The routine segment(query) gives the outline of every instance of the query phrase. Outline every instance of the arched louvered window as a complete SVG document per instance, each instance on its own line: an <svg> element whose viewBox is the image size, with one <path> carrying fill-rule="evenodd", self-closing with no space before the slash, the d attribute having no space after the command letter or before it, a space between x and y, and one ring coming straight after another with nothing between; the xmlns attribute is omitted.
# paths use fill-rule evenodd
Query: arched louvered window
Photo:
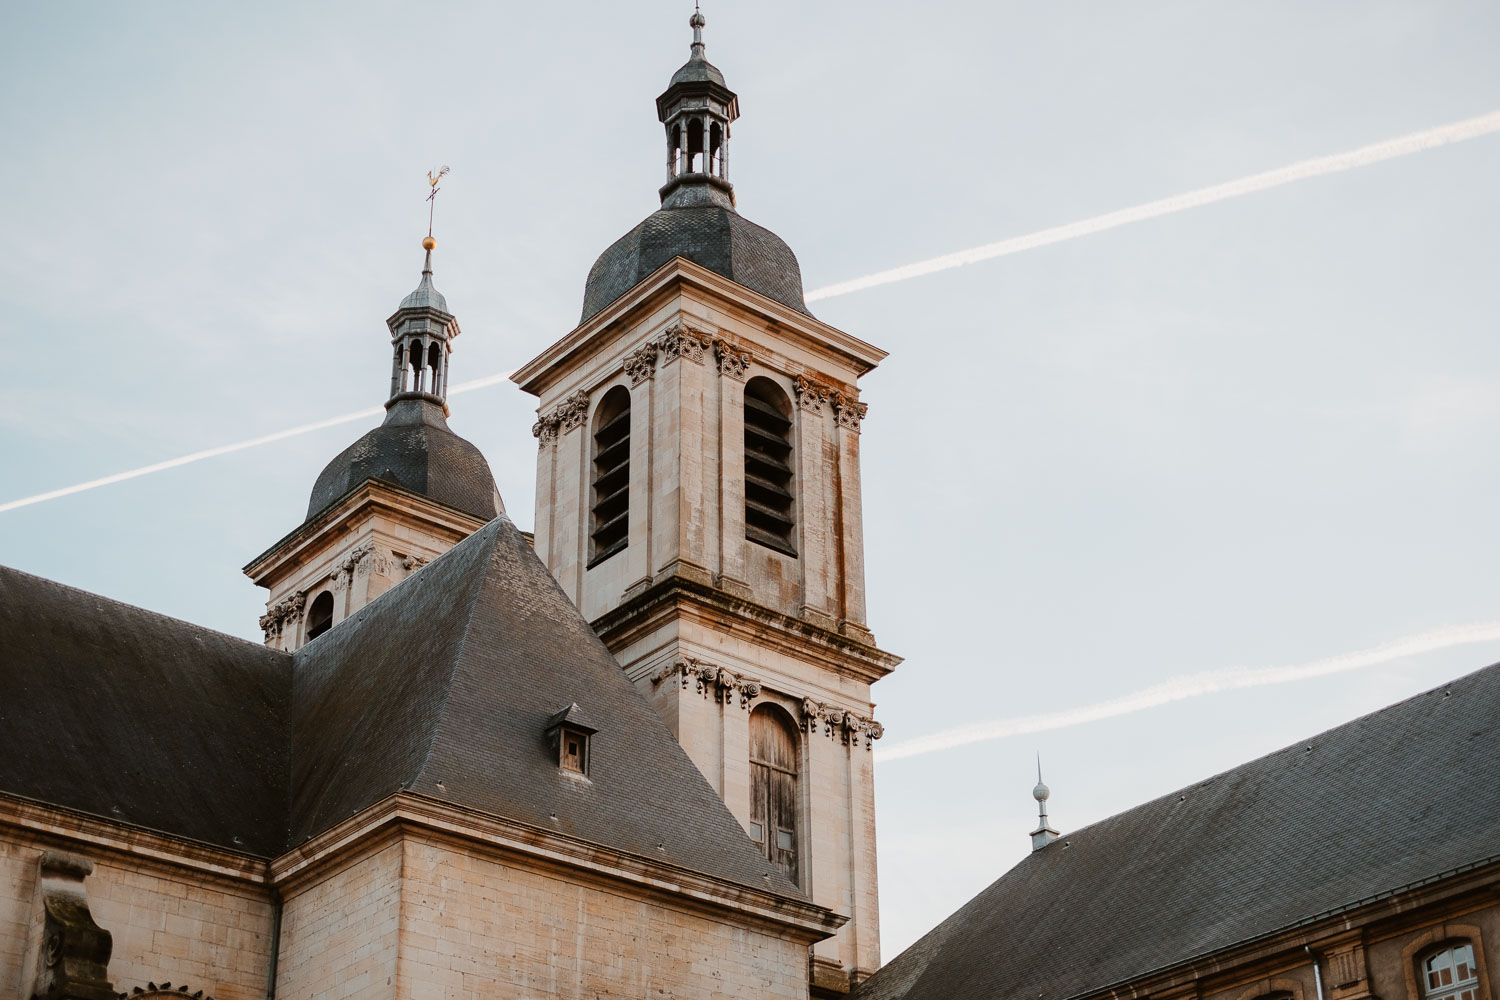
<svg viewBox="0 0 1500 1000"><path fill-rule="evenodd" d="M331 629L334 607L334 598L331 592L323 591L311 604L307 614L306 623L306 640L309 641L316 638Z"/></svg>
<svg viewBox="0 0 1500 1000"><path fill-rule="evenodd" d="M1479 978L1472 945L1467 942L1449 942L1436 951L1428 954L1421 964L1421 968L1424 1000L1479 1000Z"/></svg>
<svg viewBox="0 0 1500 1000"><path fill-rule="evenodd" d="M627 546L629 523L630 434L630 394L624 386L616 386L605 395L595 414L593 437L593 497L591 533L592 553L589 565L597 564Z"/></svg>
<svg viewBox="0 0 1500 1000"><path fill-rule="evenodd" d="M790 403L784 392L770 379L758 376L746 384L744 422L746 538L794 557L794 507Z"/></svg>
<svg viewBox="0 0 1500 1000"><path fill-rule="evenodd" d="M799 881L797 854L798 832L797 812L798 798L798 738L796 728L785 712L774 706L765 703L751 712L750 723L751 820L750 834L766 857L785 872L795 884Z"/></svg>

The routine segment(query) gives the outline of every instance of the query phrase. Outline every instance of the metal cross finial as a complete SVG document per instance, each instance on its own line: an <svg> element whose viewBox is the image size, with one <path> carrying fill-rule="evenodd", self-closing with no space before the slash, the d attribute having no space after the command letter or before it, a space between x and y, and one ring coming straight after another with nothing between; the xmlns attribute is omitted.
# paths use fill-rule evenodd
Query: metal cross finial
<svg viewBox="0 0 1500 1000"><path fill-rule="evenodd" d="M439 190L438 184L446 174L450 172L449 166L443 165L436 173L429 171L427 175L431 190L426 200L429 202L429 228L428 239L432 239L433 217L435 206L435 197Z"/></svg>

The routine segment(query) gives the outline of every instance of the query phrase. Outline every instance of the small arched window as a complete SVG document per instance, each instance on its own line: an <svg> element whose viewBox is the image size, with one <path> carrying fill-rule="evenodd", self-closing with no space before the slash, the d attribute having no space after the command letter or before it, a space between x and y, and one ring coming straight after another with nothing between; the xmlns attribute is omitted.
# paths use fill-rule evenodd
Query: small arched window
<svg viewBox="0 0 1500 1000"><path fill-rule="evenodd" d="M1450 942L1434 952L1428 954L1422 963L1421 968L1424 1000L1479 1000L1479 979L1472 945L1467 942Z"/></svg>
<svg viewBox="0 0 1500 1000"><path fill-rule="evenodd" d="M798 799L798 740L795 728L784 712L772 705L760 705L752 713L750 719L750 784L751 788L750 835L765 856L784 871L794 883L799 882L797 855L798 833L797 813Z"/></svg>
<svg viewBox="0 0 1500 1000"><path fill-rule="evenodd" d="M334 599L332 593L324 590L312 603L308 611L306 621L306 640L311 641L331 629L334 609Z"/></svg>
<svg viewBox="0 0 1500 1000"><path fill-rule="evenodd" d="M624 386L616 386L605 395L595 414L593 437L593 490L590 567L627 547L629 523L630 435L630 394Z"/></svg>
<svg viewBox="0 0 1500 1000"><path fill-rule="evenodd" d="M747 384L745 391L744 429L746 538L789 555L796 555L793 539L793 480L790 403L779 387L769 379L757 376Z"/></svg>

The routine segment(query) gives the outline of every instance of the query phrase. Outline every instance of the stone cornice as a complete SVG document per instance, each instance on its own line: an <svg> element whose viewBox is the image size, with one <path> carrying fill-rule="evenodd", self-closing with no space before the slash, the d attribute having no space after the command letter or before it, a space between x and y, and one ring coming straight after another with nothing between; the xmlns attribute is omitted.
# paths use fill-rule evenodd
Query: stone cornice
<svg viewBox="0 0 1500 1000"><path fill-rule="evenodd" d="M270 863L271 878L284 895L345 865L351 854L363 856L376 844L384 846L403 834L446 840L469 852L483 851L512 862L523 862L618 889L624 883L660 902L670 902L693 911L720 915L733 912L738 923L747 920L809 943L831 936L848 918L811 902L722 880L657 859L639 857L566 835L521 824L411 792L397 792Z"/></svg>
<svg viewBox="0 0 1500 1000"><path fill-rule="evenodd" d="M0 793L0 828L9 828L36 839L104 861L138 863L143 860L168 869L190 869L205 877L267 890L269 883L269 865L267 859L234 852L196 841L58 806L37 802L23 797ZM265 894L252 888L253 895Z"/></svg>
<svg viewBox="0 0 1500 1000"><path fill-rule="evenodd" d="M299 567L311 558L326 552L325 539L330 534L347 532L349 520L360 515L381 512L397 518L416 521L452 531L456 542L477 530L486 523L478 518L389 483L367 479L322 512L316 519L301 526L278 541L244 567L243 572L259 586L273 586L282 569Z"/></svg>
<svg viewBox="0 0 1500 1000"><path fill-rule="evenodd" d="M774 322L778 334L800 342L819 352L833 356L862 376L875 368L888 353L681 257L674 257L595 316L568 333L515 372L511 379L525 391L540 396L559 371L571 368L578 359L596 351L620 333L625 317L661 298L689 287L708 293L745 312Z"/></svg>
<svg viewBox="0 0 1500 1000"><path fill-rule="evenodd" d="M722 632L744 634L762 644L869 684L887 675L902 662L902 658L841 633L767 607L682 576L672 576L658 582L589 623L613 652L652 632L668 619L686 617L697 623Z"/></svg>

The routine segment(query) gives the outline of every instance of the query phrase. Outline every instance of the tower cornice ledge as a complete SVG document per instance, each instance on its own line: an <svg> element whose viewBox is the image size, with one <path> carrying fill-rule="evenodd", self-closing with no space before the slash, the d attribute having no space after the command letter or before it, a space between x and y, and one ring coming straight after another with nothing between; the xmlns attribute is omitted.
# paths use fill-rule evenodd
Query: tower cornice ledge
<svg viewBox="0 0 1500 1000"><path fill-rule="evenodd" d="M817 352L831 355L861 376L872 370L889 355L885 351L679 256L667 262L630 290L517 370L510 378L526 392L539 396L564 372L574 369L578 361L596 352L631 328L630 318L689 288L708 293L730 307L774 322L779 333Z"/></svg>
<svg viewBox="0 0 1500 1000"><path fill-rule="evenodd" d="M684 576L673 575L661 580L589 623L612 652L652 632L668 621L687 619L717 631L755 635L756 642L871 685L893 671L904 659L861 640L870 634L862 625L853 626L858 638L770 608Z"/></svg>
<svg viewBox="0 0 1500 1000"><path fill-rule="evenodd" d="M665 860L634 855L554 831L541 829L410 791L398 791L269 863L271 879L284 894L347 866L349 861L404 836L427 841L449 841L469 853L489 853L511 864L528 864L542 870L617 890L624 883L662 903L722 918L727 910L735 914L737 921L771 928L787 937L808 944L830 937L848 921L848 917L809 901L713 877Z"/></svg>

